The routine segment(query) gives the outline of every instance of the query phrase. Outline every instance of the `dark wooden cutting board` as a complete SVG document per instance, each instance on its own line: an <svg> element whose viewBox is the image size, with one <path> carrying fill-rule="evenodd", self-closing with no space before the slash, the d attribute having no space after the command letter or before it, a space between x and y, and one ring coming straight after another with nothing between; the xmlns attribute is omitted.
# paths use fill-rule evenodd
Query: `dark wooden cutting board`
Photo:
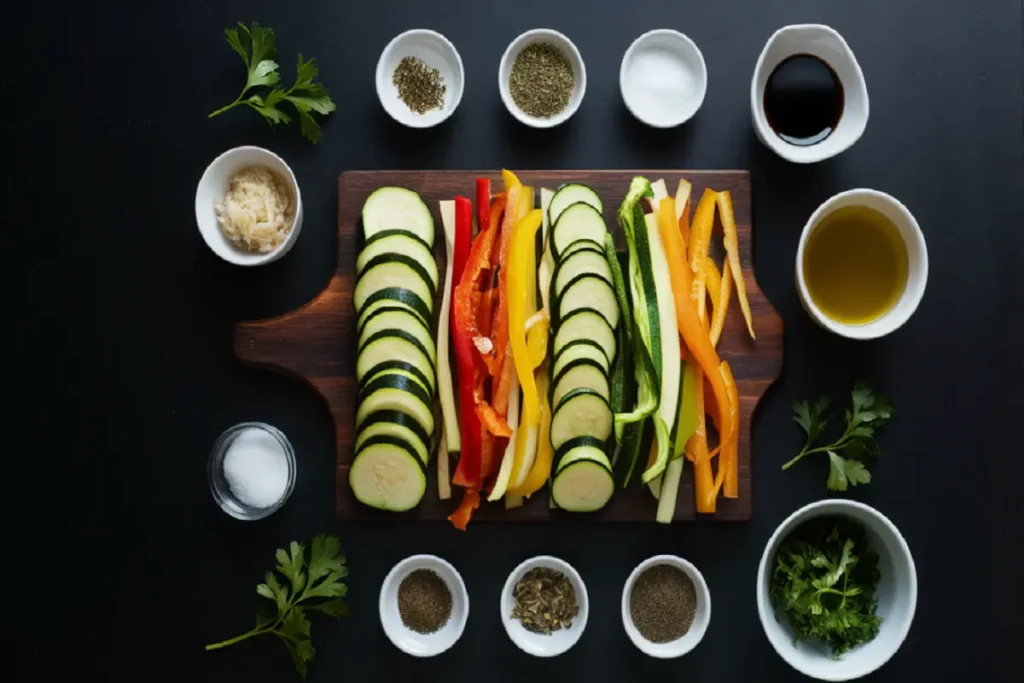
<svg viewBox="0 0 1024 683"><path fill-rule="evenodd" d="M356 255L359 249L360 211L365 198L380 186L402 186L418 192L431 209L436 226L436 248L441 274L445 272L444 235L437 204L458 194L473 198L475 178L490 177L494 188L501 188L499 171L351 171L340 175L338 213L339 257L337 271L321 294L300 309L276 318L237 324L235 336L235 354L246 364L278 371L310 383L325 399L335 422L337 450L336 509L340 518L351 520L445 520L460 498L460 489L453 490L453 500L438 500L436 464L430 463L427 492L417 509L402 514L379 512L357 502L348 486L348 469L353 453L357 385L355 378L355 314L352 304ZM782 370L782 320L756 284L752 256L750 176L747 171L529 171L518 174L524 184L554 189L566 182L583 182L596 190L605 204L605 219L615 235L620 251L624 249L621 230L616 226L615 213L634 175L640 174L654 180L664 177L672 194L681 177L692 182L694 203L706 187L732 193L740 252L757 341L748 338L737 301L733 298L719 347L720 356L730 363L738 385L741 407L739 449L739 499L720 499L714 520L749 520L752 510L750 425L757 402ZM657 502L635 476L628 490L619 490L604 510L582 516L549 509L547 489L537 493L520 508L506 511L503 502L485 504L474 514L474 521L542 521L556 519L654 522ZM674 519L695 519L691 467L685 466ZM440 308L440 288L435 311ZM715 233L722 231L716 219Z"/></svg>

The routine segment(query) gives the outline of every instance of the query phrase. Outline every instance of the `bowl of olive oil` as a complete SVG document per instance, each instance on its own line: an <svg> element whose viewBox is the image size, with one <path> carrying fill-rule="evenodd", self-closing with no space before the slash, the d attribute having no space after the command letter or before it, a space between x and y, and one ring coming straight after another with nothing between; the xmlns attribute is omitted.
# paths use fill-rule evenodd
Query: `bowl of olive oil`
<svg viewBox="0 0 1024 683"><path fill-rule="evenodd" d="M801 235L796 260L797 287L804 307L819 325L842 336L854 339L873 339L889 334L904 324L911 316L922 299L928 275L928 260L924 235L912 214L902 203L886 193L868 189L858 189L844 192L829 199L811 216Z"/></svg>

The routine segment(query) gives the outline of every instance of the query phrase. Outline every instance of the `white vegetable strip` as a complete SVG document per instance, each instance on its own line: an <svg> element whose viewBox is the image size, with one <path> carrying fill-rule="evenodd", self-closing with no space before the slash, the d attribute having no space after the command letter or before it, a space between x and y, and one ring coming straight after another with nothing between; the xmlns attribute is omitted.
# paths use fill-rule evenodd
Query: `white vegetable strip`
<svg viewBox="0 0 1024 683"><path fill-rule="evenodd" d="M449 456L447 447L445 434L442 432L437 459L438 464L437 468L439 500L447 500L451 498L451 490L449 472Z"/></svg>
<svg viewBox="0 0 1024 683"><path fill-rule="evenodd" d="M451 369L449 347L450 330L451 284L453 273L453 255L455 232L455 202L451 200L440 201L440 212L444 229L447 264L438 328L437 347L438 366L437 371L437 385L441 406L443 421L443 433L449 448L454 451L461 451L461 434L455 404L453 379Z"/></svg>
<svg viewBox="0 0 1024 683"><path fill-rule="evenodd" d="M682 217L687 207L692 191L692 187L690 182L684 179L680 179L675 199L676 218L678 222Z"/></svg>
<svg viewBox="0 0 1024 683"><path fill-rule="evenodd" d="M538 272L538 281L542 299L544 313L550 320L550 287L554 269L554 262L549 243L549 219L548 214L549 206L554 194L551 190L542 187L541 192L542 226L542 238L544 249Z"/></svg>
<svg viewBox="0 0 1024 683"><path fill-rule="evenodd" d="M517 373L512 372L510 381L508 411L506 421L512 432L507 445L493 490L488 497L488 501L494 502L502 498L507 490L514 460L516 435L519 421L520 401L520 388Z"/></svg>

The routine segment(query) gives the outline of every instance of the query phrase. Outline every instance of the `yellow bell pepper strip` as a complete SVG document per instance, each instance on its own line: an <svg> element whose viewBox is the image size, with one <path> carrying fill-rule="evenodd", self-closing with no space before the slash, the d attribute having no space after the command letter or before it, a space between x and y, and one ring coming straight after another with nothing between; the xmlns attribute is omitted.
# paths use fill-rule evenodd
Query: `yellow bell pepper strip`
<svg viewBox="0 0 1024 683"><path fill-rule="evenodd" d="M738 237L734 217L731 196L727 190L717 195L718 209L724 231L724 244L728 259L731 266L732 276L743 315L751 338L756 339L752 321L752 315L747 296L742 272L738 247Z"/></svg>
<svg viewBox="0 0 1024 683"><path fill-rule="evenodd" d="M707 440L706 413L703 371L698 368L698 375L700 382L697 392L698 416L698 423L694 433L686 445L685 450L687 459L694 463L695 508L698 513L707 514L712 514L716 512L718 490L715 486L715 481L711 465L711 456L708 451Z"/></svg>
<svg viewBox="0 0 1024 683"><path fill-rule="evenodd" d="M515 368L523 394L523 419L520 424L533 425L539 423L539 409L537 389L527 347L526 320L536 311L535 292L536 263L535 252L536 231L541 225L542 211L537 209L530 212L514 229L508 263L506 285L506 295L508 299L509 327L509 339Z"/></svg>
<svg viewBox="0 0 1024 683"><path fill-rule="evenodd" d="M692 186L690 182L684 179L680 179L675 198L675 205L680 233L684 242L687 243L690 239L689 235L690 231L689 224L690 208L690 200L692 192Z"/></svg>
<svg viewBox="0 0 1024 683"><path fill-rule="evenodd" d="M716 306L719 300L722 283L722 274L719 270L717 265L712 258L709 256L704 259L703 266L706 284L706 290L712 305L712 310Z"/></svg>
<svg viewBox="0 0 1024 683"><path fill-rule="evenodd" d="M509 491L514 494L529 497L544 487L550 477L554 454L550 438L551 410L548 401L549 365L546 361L538 370L535 376L539 397L540 419L536 442L536 454L528 473L522 484Z"/></svg>
<svg viewBox="0 0 1024 683"><path fill-rule="evenodd" d="M697 306L697 312L702 320L706 309L706 285L707 277L704 266L707 258L714 218L716 193L709 189L705 189L694 215L688 247L688 259L693 277L692 289L693 293L693 299Z"/></svg>
<svg viewBox="0 0 1024 683"><path fill-rule="evenodd" d="M541 364L546 356L549 336L550 322L543 311L537 311L527 323L527 329L526 333L529 364L531 370L536 370Z"/></svg>
<svg viewBox="0 0 1024 683"><path fill-rule="evenodd" d="M699 364L693 361L685 363L683 371L683 385L681 394L679 416L677 423L675 444L673 459L681 457L684 453L686 444L698 428L700 410L699 399L699 391L703 379Z"/></svg>
<svg viewBox="0 0 1024 683"><path fill-rule="evenodd" d="M714 301L713 314L710 333L710 338L713 345L717 346L724 328L724 324L727 313L732 291L731 267L729 262L726 260L721 276L721 289L717 296L712 291L712 297Z"/></svg>

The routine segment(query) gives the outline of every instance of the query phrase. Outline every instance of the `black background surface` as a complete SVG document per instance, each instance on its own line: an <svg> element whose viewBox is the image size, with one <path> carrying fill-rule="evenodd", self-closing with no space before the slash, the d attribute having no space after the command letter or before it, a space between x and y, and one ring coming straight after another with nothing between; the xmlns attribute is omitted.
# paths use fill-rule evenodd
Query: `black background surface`
<svg viewBox="0 0 1024 683"><path fill-rule="evenodd" d="M4 454L17 468L8 480L17 534L4 554L7 628L15 633L14 678L92 676L102 680L296 681L283 647L268 638L208 655L201 646L250 628L257 581L280 545L325 529L340 533L351 564L349 620L315 622L311 681L615 680L788 681L798 678L771 649L758 622L753 592L757 563L771 530L791 511L826 494L824 461L778 470L803 442L789 415L792 401L828 392L842 396L858 377L894 395L898 413L883 437L874 482L850 496L881 508L904 532L917 562L920 590L916 621L901 651L871 681L950 680L994 673L1020 643L1021 446L1024 217L1021 2L763 0L512 2L275 2L228 2L173 2L25 6L9 16L4 86L7 212L4 254L8 406ZM231 353L234 322L279 314L303 304L324 286L336 262L336 176L345 169L499 168L744 168L753 171L756 277L785 320L785 373L763 402L754 425L754 519L746 524L474 526L464 535L444 525L341 526L333 517L333 434L327 411L313 391L286 378L241 367ZM887 339L865 343L845 341L816 328L800 307L792 279L798 234L810 213L833 192L870 186L896 195L915 213L926 235L932 271L923 303L909 324ZM756 141L749 122L749 81L758 53L776 27L817 20L840 30L860 59L871 98L871 119L863 139L838 158L806 168L781 162ZM198 177L216 154L239 144L263 145L283 155L296 172L306 206L302 238L283 261L253 271L226 265L207 250L194 225L193 196ZM703 644L682 661L650 661L629 644L618 615L622 583L639 560L665 552L685 556L701 567L713 595L713 619ZM467 631L454 650L428 662L406 657L388 643L377 618L377 589L394 562L419 551L440 554L461 569L473 604ZM252 112L239 110L210 121L205 114L235 98L245 72L221 32L239 18L275 28L284 79L290 83L296 52L319 59L323 81L338 104L317 147L288 127L273 131ZM512 566L536 553L555 553L577 566L588 585L592 612L587 631L574 650L552 662L532 659L515 648L502 630L497 607L499 590ZM242 420L267 420L290 436L300 463L295 493L285 508L265 522L239 523L220 512L210 500L204 468L208 449L221 430ZM413 26L434 28L456 43L466 67L462 106L446 124L428 131L409 131L390 121L376 100L373 76L379 52L394 35ZM517 33L541 25L562 30L576 42L587 64L588 88L582 108L567 124L550 131L527 130L504 112L495 82L499 56ZM702 110L683 128L659 132L638 125L623 107L617 86L620 57L634 37L656 26L680 29L699 43L711 80Z"/></svg>

